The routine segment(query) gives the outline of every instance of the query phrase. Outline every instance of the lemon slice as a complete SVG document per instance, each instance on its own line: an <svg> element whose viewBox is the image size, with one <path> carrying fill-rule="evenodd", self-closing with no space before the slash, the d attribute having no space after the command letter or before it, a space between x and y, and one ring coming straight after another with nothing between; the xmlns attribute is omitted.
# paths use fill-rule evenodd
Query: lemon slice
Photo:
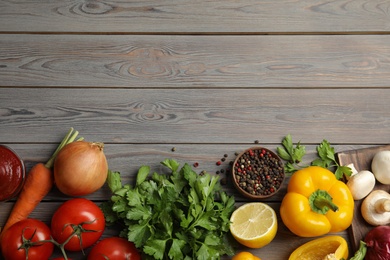
<svg viewBox="0 0 390 260"><path fill-rule="evenodd" d="M241 244L251 248L260 248L265 246L271 242L276 235L278 226L277 223L277 217L275 211L271 207L264 203L260 202L254 202L250 203L246 203L235 210L232 214L230 220L231 222L230 227L230 231L234 238Z"/></svg>

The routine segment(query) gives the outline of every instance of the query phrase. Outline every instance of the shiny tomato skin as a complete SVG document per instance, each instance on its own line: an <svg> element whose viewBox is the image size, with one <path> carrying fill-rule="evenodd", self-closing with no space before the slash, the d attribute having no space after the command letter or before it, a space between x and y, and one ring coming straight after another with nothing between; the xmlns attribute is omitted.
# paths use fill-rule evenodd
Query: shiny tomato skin
<svg viewBox="0 0 390 260"><path fill-rule="evenodd" d="M67 240L71 235L71 238L64 248L70 251L81 251L81 250L91 246L99 240L105 228L105 220L104 215L100 208L92 201L84 198L74 198L63 203L55 212L52 217L51 224L51 230L54 240L61 244ZM72 235L74 229L72 225L80 225L85 230L94 232L81 232L80 235L82 243L80 247L80 242L79 235L75 234Z"/></svg>
<svg viewBox="0 0 390 260"><path fill-rule="evenodd" d="M88 256L87 260L107 260L105 259L114 260L140 260L141 256L137 249L133 243L123 238L117 237L110 237L104 239L100 241L93 247Z"/></svg>
<svg viewBox="0 0 390 260"><path fill-rule="evenodd" d="M50 240L51 233L50 232L50 228L44 223L37 219L29 218L20 221L12 225L4 234L2 240L1 247L1 251L5 260L26 260L26 253L25 249L18 249L23 244L22 240L22 236L31 241L32 242L36 242L44 240ZM28 260L47 260L52 255L54 248L54 244L51 242L46 242L42 243L39 243L28 248Z"/></svg>

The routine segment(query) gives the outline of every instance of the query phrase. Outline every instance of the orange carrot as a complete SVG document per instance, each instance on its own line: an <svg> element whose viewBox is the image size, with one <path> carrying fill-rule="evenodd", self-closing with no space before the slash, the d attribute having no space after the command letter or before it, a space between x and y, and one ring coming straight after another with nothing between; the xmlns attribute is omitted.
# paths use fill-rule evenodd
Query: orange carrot
<svg viewBox="0 0 390 260"><path fill-rule="evenodd" d="M52 171L54 160L59 151L67 144L74 141L78 134L77 130L72 135L73 129L72 127L70 130L46 164L42 163L39 163L32 167L26 177L24 185L13 207L5 225L4 226L0 235L0 242L6 230L10 227L17 222L27 218L30 214L37 206L41 201L49 192L52 188L54 184L54 177Z"/></svg>
<svg viewBox="0 0 390 260"><path fill-rule="evenodd" d="M26 178L24 185L16 202L14 205L1 234L1 238L7 229L15 223L20 221L28 217L28 216L35 208L40 202L42 198L46 196L51 189L53 185L53 175L50 169L46 167L43 163L38 163L30 170L28 175Z"/></svg>

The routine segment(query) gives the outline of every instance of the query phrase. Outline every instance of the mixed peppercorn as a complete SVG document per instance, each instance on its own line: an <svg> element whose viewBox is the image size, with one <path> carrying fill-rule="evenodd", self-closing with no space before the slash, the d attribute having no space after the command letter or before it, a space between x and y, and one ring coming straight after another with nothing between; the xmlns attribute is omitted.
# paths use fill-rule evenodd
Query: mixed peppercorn
<svg viewBox="0 0 390 260"><path fill-rule="evenodd" d="M282 184L284 177L284 173L283 166L279 158L266 149L248 149L236 160L233 166L234 168L234 177L239 187L251 195L258 195L267 196L276 192Z"/></svg>

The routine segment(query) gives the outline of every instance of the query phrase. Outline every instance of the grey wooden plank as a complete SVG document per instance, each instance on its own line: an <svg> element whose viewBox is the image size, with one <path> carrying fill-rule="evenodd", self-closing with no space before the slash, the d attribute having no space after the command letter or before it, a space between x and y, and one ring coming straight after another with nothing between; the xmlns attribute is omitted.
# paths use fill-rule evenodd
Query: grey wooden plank
<svg viewBox="0 0 390 260"><path fill-rule="evenodd" d="M95 2L77 0L33 1L20 0L16 1L0 1L0 32L85 32L104 33L108 32L133 33L273 33L316 33L351 32L355 33L366 32L388 32L389 28L388 15L388 2L360 0L348 1L328 1L322 0L313 2L309 0L291 1L287 0L277 1L265 1L247 0L241 1L227 0L209 1L205 0L193 1L152 0L148 1L123 1L107 0Z"/></svg>
<svg viewBox="0 0 390 260"><path fill-rule="evenodd" d="M0 36L0 87L9 86L17 87L30 86L59 87L108 87L131 88L263 88L279 87L290 88L385 87L389 87L390 53L390 35L337 35L295 36L291 35L245 36L172 36L140 35L125 36L121 35L15 35Z"/></svg>
<svg viewBox="0 0 390 260"><path fill-rule="evenodd" d="M146 143L150 144L193 143L251 143L257 139L263 143L279 143L282 137L289 133L306 143L318 143L320 138L325 138L334 143L386 144L390 142L389 133L390 88L358 89L248 89L242 90L234 89L100 89L0 88L0 142L57 142L71 126L93 141L100 141L110 143Z"/></svg>

